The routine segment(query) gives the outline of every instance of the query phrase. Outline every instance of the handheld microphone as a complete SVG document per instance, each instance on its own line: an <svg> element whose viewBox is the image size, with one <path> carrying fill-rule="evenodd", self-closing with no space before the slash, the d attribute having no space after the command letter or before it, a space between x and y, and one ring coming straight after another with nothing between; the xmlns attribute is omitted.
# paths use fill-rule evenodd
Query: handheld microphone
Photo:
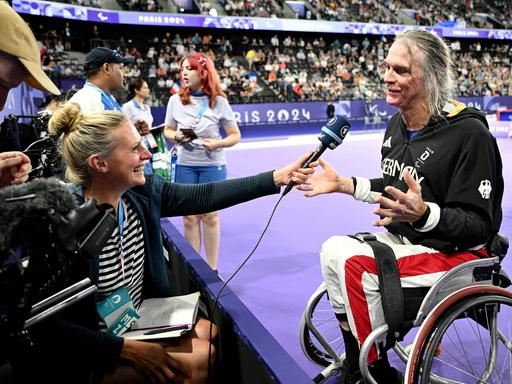
<svg viewBox="0 0 512 384"><path fill-rule="evenodd" d="M334 149L342 143L351 126L349 122L341 115L336 115L322 127L318 139L321 142L312 154L301 166L301 168L306 168L320 157L327 148ZM286 187L282 195L283 197L292 190L296 183L292 181Z"/></svg>

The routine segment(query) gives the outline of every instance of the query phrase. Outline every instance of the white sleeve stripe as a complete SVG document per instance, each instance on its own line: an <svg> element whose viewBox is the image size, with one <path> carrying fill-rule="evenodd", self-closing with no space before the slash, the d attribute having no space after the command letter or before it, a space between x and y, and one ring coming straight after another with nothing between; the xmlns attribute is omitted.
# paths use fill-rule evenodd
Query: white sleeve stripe
<svg viewBox="0 0 512 384"><path fill-rule="evenodd" d="M371 191L371 184L369 179L362 177L356 177L357 183L356 188L353 195L356 200L363 201L370 203L375 203L375 199L382 194L378 192Z"/></svg>
<svg viewBox="0 0 512 384"><path fill-rule="evenodd" d="M436 203L428 202L426 202L430 209L430 213L426 223L425 224L422 228L416 228L417 231L422 232L427 232L432 230L436 227L440 220L441 209L440 208Z"/></svg>

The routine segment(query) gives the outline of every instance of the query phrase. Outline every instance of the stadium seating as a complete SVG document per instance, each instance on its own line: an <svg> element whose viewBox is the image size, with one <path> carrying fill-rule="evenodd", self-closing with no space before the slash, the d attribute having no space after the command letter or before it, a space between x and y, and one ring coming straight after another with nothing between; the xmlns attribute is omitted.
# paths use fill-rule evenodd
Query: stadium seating
<svg viewBox="0 0 512 384"><path fill-rule="evenodd" d="M336 21L388 23L399 24L412 24L430 26L436 25L500 29L512 29L510 2L506 0L434 0L426 2L421 0L305 0L305 15L299 15L289 6L285 0L198 0L189 2L189 9L182 9L183 2L177 1L151 0L116 0L119 7L125 10L155 12L181 9L181 12L204 14L209 14L211 10L215 10L215 14L233 16L256 17L295 18L319 19ZM108 0L56 0L56 1L97 8L107 8L112 3Z"/></svg>

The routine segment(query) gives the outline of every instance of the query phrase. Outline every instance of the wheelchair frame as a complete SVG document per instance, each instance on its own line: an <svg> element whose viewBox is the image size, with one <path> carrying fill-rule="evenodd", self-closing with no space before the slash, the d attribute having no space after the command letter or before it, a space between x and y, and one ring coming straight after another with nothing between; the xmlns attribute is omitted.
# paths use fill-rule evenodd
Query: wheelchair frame
<svg viewBox="0 0 512 384"><path fill-rule="evenodd" d="M414 383L421 369L419 358L424 349L427 337L432 334L432 327L457 304L472 300L477 296L486 296L495 295L512 299L512 292L493 284L493 280L500 267L500 257L491 257L466 262L446 272L429 290L422 302L416 317L413 322L413 327L420 327L412 345L405 347L397 342L393 348L401 360L407 363L405 378L405 383ZM303 351L314 363L321 365L319 359L312 358L308 350L306 337L307 331L311 332L325 350L325 360L333 361L312 381L319 383L341 368L345 357L344 353L338 354L313 323L313 313L317 304L326 293L326 287L323 282L312 295L303 314L300 330L300 340ZM377 384L369 371L367 363L370 350L377 341L384 338L389 328L385 323L372 331L360 348L359 365L364 381L371 384ZM493 269L489 279L474 281L474 272L479 268ZM453 383L453 381L446 380L433 374L428 379L434 383ZM498 338L512 353L512 343L505 338L501 333L497 333ZM491 345L491 354L495 352L496 345ZM489 373L490 367L488 366L484 375Z"/></svg>

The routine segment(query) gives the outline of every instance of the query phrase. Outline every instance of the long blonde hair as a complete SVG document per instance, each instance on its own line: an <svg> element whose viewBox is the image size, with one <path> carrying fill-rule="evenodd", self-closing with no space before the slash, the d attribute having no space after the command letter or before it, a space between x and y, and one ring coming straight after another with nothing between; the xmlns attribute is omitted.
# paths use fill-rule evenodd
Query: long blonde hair
<svg viewBox="0 0 512 384"><path fill-rule="evenodd" d="M430 114L434 118L440 116L443 108L449 99L453 97L455 88L453 61L451 57L450 48L441 38L430 32L422 30L409 30L397 37L395 41L403 43L408 49L412 61L412 46L416 46L422 54L421 66L422 70L422 80L426 91L428 110Z"/></svg>
<svg viewBox="0 0 512 384"><path fill-rule="evenodd" d="M88 164L88 159L93 155L108 156L116 146L113 140L113 130L128 121L125 115L119 112L111 111L105 111L84 115L79 105L75 103L67 103L58 109L51 118L49 124L49 132L60 136L60 147L62 155L67 166L66 173L66 178L70 181L82 187L84 187L90 183L92 177L92 173Z"/></svg>

